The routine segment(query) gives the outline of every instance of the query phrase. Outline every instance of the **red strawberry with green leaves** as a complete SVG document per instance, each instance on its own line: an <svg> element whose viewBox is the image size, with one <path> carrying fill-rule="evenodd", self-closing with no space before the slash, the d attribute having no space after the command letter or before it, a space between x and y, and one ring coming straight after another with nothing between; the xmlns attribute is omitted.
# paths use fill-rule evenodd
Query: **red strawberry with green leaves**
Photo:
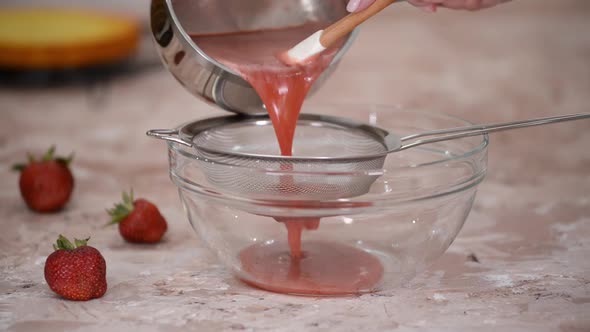
<svg viewBox="0 0 590 332"><path fill-rule="evenodd" d="M42 158L41 160L36 160L33 156L29 154L29 160L28 164L18 164L13 166L13 169L20 172L19 184L21 195L26 203L32 210L43 213L56 211L61 209L69 202L74 185L74 179L70 169L70 165L73 158L73 154L66 158L54 156L55 148L53 145Z"/></svg>
<svg viewBox="0 0 590 332"><path fill-rule="evenodd" d="M106 264L105 260L99 251L93 247L86 245L89 239L81 240L75 239L73 244L61 234L54 246L55 251L47 257L44 270L45 279L51 290L62 297L70 300L83 301L102 297L105 293L107 289L106 274Z"/></svg>
<svg viewBox="0 0 590 332"><path fill-rule="evenodd" d="M118 224L120 233L126 241L134 243L156 243L160 241L167 229L167 222L154 204L144 199L140 199L134 200L133 191L128 194L123 191L122 198L122 202L115 204L114 208L107 210L108 214L112 217L110 224Z"/></svg>

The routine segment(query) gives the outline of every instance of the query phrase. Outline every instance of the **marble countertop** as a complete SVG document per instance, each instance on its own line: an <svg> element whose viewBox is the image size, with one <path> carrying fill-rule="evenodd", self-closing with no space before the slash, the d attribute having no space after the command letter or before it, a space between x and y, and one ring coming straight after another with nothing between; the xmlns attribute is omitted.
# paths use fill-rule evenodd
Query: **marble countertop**
<svg viewBox="0 0 590 332"><path fill-rule="evenodd" d="M190 330L207 331L355 331L413 330L460 331L553 331L576 332L590 329L590 121L499 134L492 136L488 179L481 185L472 213L454 244L436 264L406 287L386 293L347 298L307 298L279 295L253 289L235 280L201 243L184 216L173 184L168 179L165 145L145 137L145 129L171 127L185 121L219 112L189 96L161 66L118 79L105 86L49 89L0 89L0 329L4 331L185 331ZM477 122L505 121L535 117L590 111L590 3L585 0L517 0L500 8L476 13L455 13L444 11L431 16L403 5L393 6L367 25L337 72L312 99L319 102L370 102L441 111ZM61 300L48 289L43 277L44 262L58 233L81 237L91 235L91 244L101 250L107 261L109 290L102 299L80 303ZM27 210L18 193L17 174L10 172L9 165L24 158L26 150L39 153L53 142L61 153L77 152L73 170L77 181L73 199L62 213L39 216ZM118 199L121 191L131 186L139 194L159 204L170 225L165 241L153 247L125 244L115 229L104 229L105 209Z"/></svg>

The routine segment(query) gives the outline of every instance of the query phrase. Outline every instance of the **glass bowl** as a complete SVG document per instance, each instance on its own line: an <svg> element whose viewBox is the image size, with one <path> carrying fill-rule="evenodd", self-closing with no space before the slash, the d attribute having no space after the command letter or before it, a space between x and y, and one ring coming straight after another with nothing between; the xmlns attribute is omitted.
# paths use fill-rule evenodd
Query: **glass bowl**
<svg viewBox="0 0 590 332"><path fill-rule="evenodd" d="M315 196L311 199L278 195L272 192L259 192L254 196L238 191L224 190L211 181L204 170L235 166L219 165L203 156L197 149L173 142L168 143L171 179L179 187L179 193L190 223L206 244L237 277L251 286L275 292L314 296L338 296L390 290L410 280L442 255L454 240L471 210L478 184L484 179L486 171L488 137L484 135L417 147L387 155L384 161L375 167L352 171L332 171L305 170L306 181L343 177L368 182L365 189L351 197ZM401 110L387 106L332 105L328 106L306 106L304 112L344 117L389 130L401 136L432 130L470 125L467 121L438 113ZM258 176L276 176L276 171L250 164L239 169ZM299 170L281 169L280 176L300 176ZM300 233L301 237L300 248L297 239Z"/></svg>

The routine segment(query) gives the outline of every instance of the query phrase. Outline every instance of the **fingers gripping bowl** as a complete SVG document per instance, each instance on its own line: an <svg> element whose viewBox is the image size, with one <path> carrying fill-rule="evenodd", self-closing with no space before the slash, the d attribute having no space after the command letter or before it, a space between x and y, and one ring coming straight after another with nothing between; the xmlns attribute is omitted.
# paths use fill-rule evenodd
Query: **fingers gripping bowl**
<svg viewBox="0 0 590 332"><path fill-rule="evenodd" d="M190 147L181 141L168 141L171 180L178 186L181 199L190 222L202 239L237 277L252 285L268 290L303 295L338 295L355 294L392 289L413 278L443 253L457 236L471 209L478 184L484 179L486 171L488 139L485 135L431 144L389 154L376 161L344 166L340 163L315 168L301 156L310 156L315 149L305 150L306 143L297 148L298 135L295 139L294 159L288 168L283 161L275 165L264 160L248 163L234 163L229 159L214 158L217 151L203 151L196 147ZM310 106L303 111L348 118L404 135L431 130L469 125L465 121L441 114L397 110L387 106ZM302 234L301 249L309 254L298 263L296 271L289 260L286 230L280 221L286 218L302 223L317 219L317 223ZM362 278L367 260L346 250L361 251L380 265L371 282ZM265 267L254 268L243 259L249 247L265 253ZM334 144L332 148L322 145L323 152L342 149L344 139L327 130L322 144ZM237 155L248 154L261 146L255 144L247 148L235 142L231 143ZM358 277L339 278L337 288L324 278L331 273ZM240 178L256 179L260 186L237 184ZM222 175L243 174L230 181L219 181ZM303 123L297 130L302 136L312 124ZM316 256L333 255L319 265ZM284 190L285 176L289 179L288 190ZM248 145L248 139L240 139L243 145ZM326 250L326 244L333 248L339 250ZM277 145L274 159L279 157Z"/></svg>

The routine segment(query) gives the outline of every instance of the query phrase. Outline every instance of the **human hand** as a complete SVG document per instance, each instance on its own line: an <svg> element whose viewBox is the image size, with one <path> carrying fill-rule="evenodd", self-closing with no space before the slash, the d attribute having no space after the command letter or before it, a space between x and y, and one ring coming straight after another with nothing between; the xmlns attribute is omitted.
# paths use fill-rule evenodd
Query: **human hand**
<svg viewBox="0 0 590 332"><path fill-rule="evenodd" d="M507 2L511 0L408 0L408 2L419 8L429 11L435 11L439 7L454 9L473 10L471 11L492 7L501 3ZM346 9L350 12L357 12L365 9L371 5L376 0L350 0Z"/></svg>

